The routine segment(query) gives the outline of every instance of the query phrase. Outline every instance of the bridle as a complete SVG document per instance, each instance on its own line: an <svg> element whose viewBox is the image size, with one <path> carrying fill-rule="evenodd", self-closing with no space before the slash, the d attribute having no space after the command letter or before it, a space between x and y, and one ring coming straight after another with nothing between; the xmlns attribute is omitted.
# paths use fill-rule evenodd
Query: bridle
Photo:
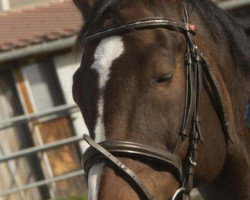
<svg viewBox="0 0 250 200"><path fill-rule="evenodd" d="M83 45L84 47L103 38L119 34L125 34L133 31L149 29L161 28L179 31L185 35L187 42L187 49L185 57L185 99L183 116L177 144L173 153L167 152L147 145L125 141L106 141L99 143L94 142L88 135L84 135L84 139L90 146L83 155L83 165L87 174L92 165L99 162L104 162L108 164L113 168L117 169L135 188L144 199L152 200L155 199L135 173L126 166L121 161L116 158L117 156L126 157L148 161L160 164L171 171L181 186L175 193L171 200L175 200L180 197L184 199L185 196L190 199L189 193L194 186L195 167L197 166L198 153L197 155L198 146L203 140L199 126L199 111L202 85L204 78L209 85L211 100L213 101L223 129L228 138L233 141L230 131L230 125L226 111L225 105L221 89L207 61L199 50L194 41L195 31L195 26L189 23L188 13L184 5L184 22L178 22L167 19L163 17L156 17L146 18L130 22L117 26L100 30L83 38ZM180 150L182 144L186 138L189 138L189 147L186 159L187 163L184 171L182 163L177 155ZM191 121L191 131L187 132L188 125Z"/></svg>

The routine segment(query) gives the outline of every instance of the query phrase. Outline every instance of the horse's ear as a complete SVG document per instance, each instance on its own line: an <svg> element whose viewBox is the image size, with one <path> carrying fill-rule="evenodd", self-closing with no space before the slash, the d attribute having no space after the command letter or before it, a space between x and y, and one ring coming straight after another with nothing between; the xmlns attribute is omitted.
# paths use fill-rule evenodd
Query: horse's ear
<svg viewBox="0 0 250 200"><path fill-rule="evenodd" d="M82 14L82 15L85 21L87 19L90 13L90 11L94 4L95 0L73 0L74 3L78 8Z"/></svg>

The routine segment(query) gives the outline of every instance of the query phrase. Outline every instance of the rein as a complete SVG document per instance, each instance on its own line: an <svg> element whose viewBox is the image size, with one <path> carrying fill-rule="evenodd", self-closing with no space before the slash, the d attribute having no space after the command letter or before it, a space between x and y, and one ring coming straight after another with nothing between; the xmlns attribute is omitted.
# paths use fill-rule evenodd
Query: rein
<svg viewBox="0 0 250 200"><path fill-rule="evenodd" d="M134 143L125 141L105 141L98 144L93 141L88 135L84 135L84 139L90 146L83 155L83 165L87 174L92 165L99 162L105 162L109 164L114 168L119 170L120 174L128 178L128 179L144 198L142 199L153 200L153 196L144 185L137 175L120 161L115 157L118 156L139 159L160 164L170 169L176 179L180 183L181 187L176 191L171 200L175 200L180 197L184 198L186 196L190 199L189 193L194 186L194 181L195 169L197 165L198 153L198 146L203 140L199 125L199 114L200 100L202 91L203 77L207 80L210 87L214 102L216 102L216 109L224 131L230 140L234 141L230 134L230 124L225 113L225 107L222 92L217 80L207 61L199 50L194 41L195 31L195 26L189 23L186 7L184 5L184 22L178 22L166 19L162 17L155 17L132 21L122 25L104 29L83 38L83 47L106 37L118 34L125 34L129 32L148 29L163 28L173 30L180 31L186 36L187 44L187 51L185 57L185 99L183 116L177 144L173 153L168 152L143 144ZM177 155L185 138L189 138L189 148L186 159L187 161L187 167L183 169L181 161ZM187 133L187 126L191 121L191 131Z"/></svg>

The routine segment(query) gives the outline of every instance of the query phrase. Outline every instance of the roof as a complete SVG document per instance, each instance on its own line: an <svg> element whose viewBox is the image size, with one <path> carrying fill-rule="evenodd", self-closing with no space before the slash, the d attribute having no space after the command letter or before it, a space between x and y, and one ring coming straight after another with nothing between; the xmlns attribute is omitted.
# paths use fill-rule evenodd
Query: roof
<svg viewBox="0 0 250 200"><path fill-rule="evenodd" d="M72 0L65 0L55 3L48 3L43 5L30 7L8 12L0 12L0 53L9 51L15 49L19 49L23 47L28 47L35 44L39 44L69 37L77 34L82 24L82 19L80 13L72 2ZM228 8L226 7L230 5L233 8L240 4L234 5L229 4L234 2L236 4L234 0L230 1L226 1L219 4L222 7ZM250 0L244 0L249 6Z"/></svg>
<svg viewBox="0 0 250 200"><path fill-rule="evenodd" d="M69 37L78 33L83 21L80 13L77 9L73 4L71 0L65 0L65 1L54 3L49 3L42 5L32 7L8 12L4 12L0 13L0 52L2 52L29 46L32 45Z"/></svg>

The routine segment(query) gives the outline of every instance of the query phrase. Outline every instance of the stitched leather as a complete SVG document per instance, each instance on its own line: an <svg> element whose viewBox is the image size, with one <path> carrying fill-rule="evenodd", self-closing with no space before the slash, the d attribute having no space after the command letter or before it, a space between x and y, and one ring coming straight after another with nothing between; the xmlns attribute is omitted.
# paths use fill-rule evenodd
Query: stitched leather
<svg viewBox="0 0 250 200"><path fill-rule="evenodd" d="M191 30L192 25L184 22L178 22L167 19L163 17L153 17L149 18L145 18L138 20L129 22L125 24L120 25L99 30L97 32L93 33L87 33L86 35L83 39L83 47L84 47L97 40L114 35L119 34L125 34L125 33L137 30L144 29L164 28L168 29L179 30L183 32L190 32L194 33L192 28Z"/></svg>
<svg viewBox="0 0 250 200"><path fill-rule="evenodd" d="M107 142L102 142L98 144L110 153L115 156L127 157L132 158L139 159L152 162L153 163L157 163L167 167L174 173L177 180L181 181L182 179L182 165L179 159L176 155L173 154L160 149L154 148L148 145L124 141L105 141ZM95 149L91 148L88 148L85 153L83 157L83 161L85 164L85 168L87 172L88 170L91 165L91 160L97 157L100 157L100 152ZM84 138L86 137L88 136L84 136Z"/></svg>
<svg viewBox="0 0 250 200"><path fill-rule="evenodd" d="M105 149L100 145L94 142L88 135L84 135L84 139L91 147L92 152L94 149L97 153L97 155L103 155L105 159L112 163L115 167L119 169L121 173L127 177L136 185L138 189L140 189L145 196L148 200L152 200L154 199L150 192L147 189L142 182L135 173L131 170L124 164L115 157L108 151ZM95 160L96 158L92 156L93 157L88 157L86 158L87 160L84 159L83 161L86 165L88 162L86 162L88 159ZM88 153L84 154L87 155L88 155Z"/></svg>

